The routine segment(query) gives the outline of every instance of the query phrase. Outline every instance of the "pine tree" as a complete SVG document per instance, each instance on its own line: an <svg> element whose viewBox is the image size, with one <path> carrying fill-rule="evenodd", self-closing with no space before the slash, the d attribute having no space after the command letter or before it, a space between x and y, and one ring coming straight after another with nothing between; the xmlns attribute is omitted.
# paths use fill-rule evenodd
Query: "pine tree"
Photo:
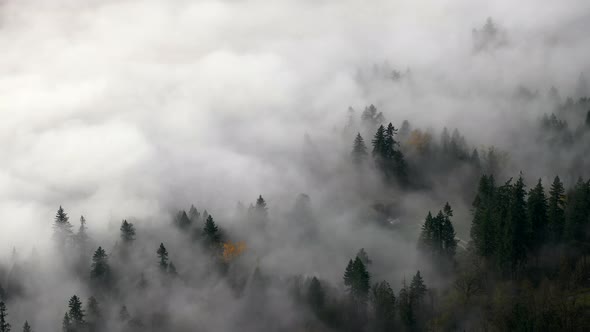
<svg viewBox="0 0 590 332"><path fill-rule="evenodd" d="M58 246L63 249L67 242L72 236L72 226L69 221L69 218L61 205L56 214L54 221L54 238L57 242Z"/></svg>
<svg viewBox="0 0 590 332"><path fill-rule="evenodd" d="M259 195L254 206L251 205L248 211L249 218L253 224L254 223L257 228L263 229L267 226L268 222L268 210L266 202L263 197Z"/></svg>
<svg viewBox="0 0 590 332"><path fill-rule="evenodd" d="M159 265L162 271L167 271L168 265L168 253L166 249L163 244L164 243L161 243L158 250L157 249L157 254L159 258Z"/></svg>
<svg viewBox="0 0 590 332"><path fill-rule="evenodd" d="M123 220L120 229L120 237L122 241L124 244L128 244L132 243L135 239L136 232L133 223L128 222L127 220Z"/></svg>
<svg viewBox="0 0 590 332"><path fill-rule="evenodd" d="M104 249L99 246L93 255L91 268L90 275L91 279L100 285L103 286L107 285L110 280L110 267L108 263L108 257ZM70 318L72 319L74 318L70 314Z"/></svg>
<svg viewBox="0 0 590 332"><path fill-rule="evenodd" d="M539 179L537 185L532 189L529 192L527 204L528 219L528 223L530 227L529 246L536 255L540 247L544 244L547 237L548 227L548 205L541 179Z"/></svg>
<svg viewBox="0 0 590 332"><path fill-rule="evenodd" d="M373 148L372 153L372 155L376 160L382 158L385 154L385 129L383 125L380 125L377 130L373 138L372 143Z"/></svg>
<svg viewBox="0 0 590 332"><path fill-rule="evenodd" d="M350 260L348 265L345 271L344 278L344 282L346 286L348 286L349 293L354 301L359 305L365 305L367 301L368 297L368 293L370 288L370 275L361 259L357 256L354 260Z"/></svg>
<svg viewBox="0 0 590 332"><path fill-rule="evenodd" d="M259 197L256 202L255 209L259 217L261 217L265 219L268 217L267 206L267 205L264 199L260 194Z"/></svg>
<svg viewBox="0 0 590 332"><path fill-rule="evenodd" d="M83 215L80 218L80 225L77 233L75 237L78 247L82 252L86 252L88 244L89 237L87 233L86 221Z"/></svg>
<svg viewBox="0 0 590 332"><path fill-rule="evenodd" d="M372 153L377 166L381 171L389 183L396 180L401 184L405 184L407 180L407 172L405 160L402 152L396 148L399 144L394 137L397 133L397 130L390 122L386 129L382 126L379 127L372 142L373 144L373 151Z"/></svg>
<svg viewBox="0 0 590 332"><path fill-rule="evenodd" d="M68 314L67 311L64 315L64 317L62 323L62 331L65 332L71 332L72 330L72 325Z"/></svg>
<svg viewBox="0 0 590 332"><path fill-rule="evenodd" d="M426 295L427 289L424 283L424 281L420 273L420 271L417 271L417 272L412 279L410 286L410 298L416 303L420 303L422 302L425 295Z"/></svg>
<svg viewBox="0 0 590 332"><path fill-rule="evenodd" d="M23 332L32 332L32 329L28 322L29 321L25 321L24 325L23 326Z"/></svg>
<svg viewBox="0 0 590 332"><path fill-rule="evenodd" d="M85 314L82 308L82 303L79 298L74 294L70 299L68 304L69 310L68 314L70 326L72 327L75 332L81 329L86 325L85 318Z"/></svg>
<svg viewBox="0 0 590 332"><path fill-rule="evenodd" d="M196 207L193 205L192 204L189 210L188 216L192 223L196 224L200 219L200 214Z"/></svg>
<svg viewBox="0 0 590 332"><path fill-rule="evenodd" d="M395 295L389 284L385 281L375 284L372 288L372 295L371 299L375 314L376 325L377 331L391 331L395 329L396 305L396 300Z"/></svg>
<svg viewBox="0 0 590 332"><path fill-rule="evenodd" d="M87 324L90 331L98 331L102 325L102 313L98 302L94 296L91 296L88 300L86 309L87 317Z"/></svg>
<svg viewBox="0 0 590 332"><path fill-rule="evenodd" d="M556 176L552 184L549 192L548 205L548 209L547 213L548 217L548 226L551 240L557 242L561 240L565 223L565 190L558 176Z"/></svg>
<svg viewBox="0 0 590 332"><path fill-rule="evenodd" d="M447 202L443 209L443 216L441 228L441 241L443 250L443 254L448 261L453 261L456 251L457 243L455 230L450 218L453 216L453 212L448 202Z"/></svg>
<svg viewBox="0 0 590 332"><path fill-rule="evenodd" d="M176 217L175 222L176 225L181 229L185 230L191 227L191 220L188 216L186 212L183 210L184 211L180 211Z"/></svg>
<svg viewBox="0 0 590 332"><path fill-rule="evenodd" d="M526 262L527 256L527 230L528 230L526 205L524 183L522 176L520 176L512 188L509 205L508 218L504 228L502 242L503 240L500 260L500 264L513 273Z"/></svg>
<svg viewBox="0 0 590 332"><path fill-rule="evenodd" d="M351 155L354 164L357 166L363 165L367 160L368 155L366 146L364 140L360 134L361 133L357 133L357 135L354 141L353 148Z"/></svg>
<svg viewBox="0 0 590 332"><path fill-rule="evenodd" d="M421 231L418 243L418 247L424 252L433 255L435 252L435 233L434 235L435 230L434 219L430 211L429 211L427 215L424 223L421 228Z"/></svg>
<svg viewBox="0 0 590 332"><path fill-rule="evenodd" d="M564 233L565 239L573 244L579 244L586 239L587 226L589 221L590 211L590 182L584 182L580 177L573 189L569 191L567 205L565 211L565 224Z"/></svg>
<svg viewBox="0 0 590 332"><path fill-rule="evenodd" d="M476 149L475 148L472 152L470 159L471 164L478 170L482 169L481 168L481 162L478 150Z"/></svg>
<svg viewBox="0 0 590 332"><path fill-rule="evenodd" d="M0 332L9 332L11 328L11 326L7 321L7 316L8 316L7 312L7 308L4 302L0 300Z"/></svg>
<svg viewBox="0 0 590 332"><path fill-rule="evenodd" d="M203 230L203 235L206 245L210 248L219 248L220 244L220 236L218 228L215 223L211 215L209 215L205 223Z"/></svg>
<svg viewBox="0 0 590 332"><path fill-rule="evenodd" d="M478 254L483 257L490 258L494 255L497 247L496 238L496 225L494 224L493 215L495 207L495 202L496 190L493 176L482 175L479 184L478 191L473 203L473 218L471 228L471 237L474 246Z"/></svg>
<svg viewBox="0 0 590 332"><path fill-rule="evenodd" d="M307 301L312 311L317 315L321 314L324 306L325 298L325 294L322 286L319 280L314 276L311 280L309 286L307 294Z"/></svg>
<svg viewBox="0 0 590 332"><path fill-rule="evenodd" d="M414 309L413 300L408 287L405 280L404 280L398 296L399 302L399 309L400 317L405 326L407 330L413 330L416 323Z"/></svg>

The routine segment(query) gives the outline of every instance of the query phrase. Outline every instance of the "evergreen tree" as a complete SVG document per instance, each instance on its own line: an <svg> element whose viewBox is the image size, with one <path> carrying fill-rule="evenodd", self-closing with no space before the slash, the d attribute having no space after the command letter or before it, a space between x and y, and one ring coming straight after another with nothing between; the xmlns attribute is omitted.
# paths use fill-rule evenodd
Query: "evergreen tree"
<svg viewBox="0 0 590 332"><path fill-rule="evenodd" d="M372 143L373 148L372 152L372 156L376 159L378 158L382 158L385 154L385 129L383 125L380 125L377 130L373 138Z"/></svg>
<svg viewBox="0 0 590 332"><path fill-rule="evenodd" d="M420 303L422 302L425 295L426 295L427 289L424 283L424 281L420 273L420 271L417 271L417 272L412 279L410 286L410 298L416 303Z"/></svg>
<svg viewBox="0 0 590 332"><path fill-rule="evenodd" d="M72 326L68 313L66 312L63 319L62 324L62 331L65 332L71 332L72 330Z"/></svg>
<svg viewBox="0 0 590 332"><path fill-rule="evenodd" d="M348 289L351 296L353 300L357 305L362 306L366 305L368 297L368 293L370 288L370 275L361 259L357 256L354 261L350 260L348 265L345 271L344 278L344 282Z"/></svg>
<svg viewBox="0 0 590 332"><path fill-rule="evenodd" d="M322 286L319 280L314 276L311 280L309 286L307 294L307 301L312 311L317 315L321 315L324 306L325 300L325 294Z"/></svg>
<svg viewBox="0 0 590 332"><path fill-rule="evenodd" d="M127 220L123 220L121 225L120 228L120 237L122 241L124 244L128 244L132 243L135 239L136 232L133 223L128 222Z"/></svg>
<svg viewBox="0 0 590 332"><path fill-rule="evenodd" d="M513 273L526 262L527 256L527 232L528 228L527 221L527 215L524 184L522 176L519 176L518 180L512 187L512 191L509 204L508 218L504 228L500 261L501 265Z"/></svg>
<svg viewBox="0 0 590 332"><path fill-rule="evenodd" d="M584 182L580 177L573 189L569 191L567 205L565 211L565 226L564 231L565 239L573 244L578 244L578 245L586 239L587 227L590 215L590 182Z"/></svg>
<svg viewBox="0 0 590 332"><path fill-rule="evenodd" d="M93 255L91 268L90 275L91 279L98 283L99 285L103 286L107 285L110 280L110 267L108 263L108 257L104 249L99 246ZM75 318L70 315L71 320Z"/></svg>
<svg viewBox="0 0 590 332"><path fill-rule="evenodd" d="M384 117L382 113L383 112L377 112L377 111L376 107L372 104L370 106L366 107L361 115L361 120L363 124L367 127L371 129L373 129L379 124L384 121Z"/></svg>
<svg viewBox="0 0 590 332"><path fill-rule="evenodd" d="M421 231L418 243L418 246L423 252L434 255L436 251L435 236L435 222L430 210L427 215L424 223L421 228Z"/></svg>
<svg viewBox="0 0 590 332"><path fill-rule="evenodd" d="M175 224L181 229L185 230L191 227L191 220L188 216L186 212L184 210L179 212L175 219Z"/></svg>
<svg viewBox="0 0 590 332"><path fill-rule="evenodd" d="M7 308L4 302L0 300L0 332L9 332L12 326L8 323L7 318L8 314L7 312Z"/></svg>
<svg viewBox="0 0 590 332"><path fill-rule="evenodd" d="M472 152L470 159L471 164L478 170L482 169L481 168L481 162L478 150L476 149L475 148Z"/></svg>
<svg viewBox="0 0 590 332"><path fill-rule="evenodd" d="M69 310L68 314L69 320L69 325L73 331L78 331L84 328L85 324L86 324L85 319L85 314L82 308L82 303L79 298L74 294L70 299L68 304Z"/></svg>
<svg viewBox="0 0 590 332"><path fill-rule="evenodd" d="M102 325L102 313L98 302L94 296L91 296L88 300L86 309L87 317L87 323L88 327L91 332L100 330L100 328Z"/></svg>
<svg viewBox="0 0 590 332"><path fill-rule="evenodd" d="M65 246L67 241L71 238L72 234L72 226L69 221L69 218L63 208L60 206L58 210L54 219L54 239L56 240L59 247L62 248Z"/></svg>
<svg viewBox="0 0 590 332"><path fill-rule="evenodd" d="M399 307L398 305L401 320L404 324L407 330L413 330L416 323L415 318L413 300L410 294L410 290L407 285L405 279L402 283L402 287L400 291L398 296L399 302Z"/></svg>
<svg viewBox="0 0 590 332"><path fill-rule="evenodd" d="M494 255L497 246L496 239L496 225L494 224L493 215L495 207L495 197L496 190L493 176L482 175L479 184L478 191L473 203L473 218L471 228L471 238L475 249L478 254L483 257L490 258Z"/></svg>
<svg viewBox="0 0 590 332"><path fill-rule="evenodd" d="M389 284L385 281L375 284L372 289L372 295L371 299L375 314L376 331L391 331L395 329L396 305L396 300L395 295Z"/></svg>
<svg viewBox="0 0 590 332"><path fill-rule="evenodd" d="M260 218L261 217L265 219L268 218L267 205L264 199L260 194L259 197L256 202L255 209L255 210Z"/></svg>
<svg viewBox="0 0 590 332"><path fill-rule="evenodd" d="M192 204L189 210L188 216L191 222L195 224L200 220L200 214L196 207L193 205Z"/></svg>
<svg viewBox="0 0 590 332"><path fill-rule="evenodd" d="M157 254L159 258L159 265L162 271L167 271L168 265L168 253L166 249L163 244L164 243L161 243L158 250L157 249Z"/></svg>
<svg viewBox="0 0 590 332"><path fill-rule="evenodd" d="M548 225L551 239L555 242L560 241L562 238L565 221L565 190L558 176L556 176L550 188L548 202L548 209L547 213L548 217Z"/></svg>
<svg viewBox="0 0 590 332"><path fill-rule="evenodd" d="M364 140L360 134L361 133L357 133L357 135L354 141L353 148L351 155L354 164L357 166L363 165L367 160L368 153L367 152L367 148L365 144Z"/></svg>
<svg viewBox="0 0 590 332"><path fill-rule="evenodd" d="M24 325L23 326L23 332L32 332L32 329L28 322L29 321L25 321Z"/></svg>
<svg viewBox="0 0 590 332"><path fill-rule="evenodd" d="M75 237L78 247L83 253L85 253L87 249L89 237L87 233L86 221L83 215L80 218L80 225L77 233Z"/></svg>
<svg viewBox="0 0 590 332"><path fill-rule="evenodd" d="M396 180L403 185L407 181L407 173L405 160L402 152L396 148L399 144L394 137L397 133L397 131L394 126L390 123L386 129L382 126L379 127L372 141L373 145L373 149L372 153L376 164L388 182Z"/></svg>
<svg viewBox="0 0 590 332"><path fill-rule="evenodd" d="M441 242L443 250L443 254L448 261L453 261L456 251L457 243L455 230L450 218L453 216L453 212L448 202L447 202L443 209L443 218L441 224Z"/></svg>
<svg viewBox="0 0 590 332"><path fill-rule="evenodd" d="M212 249L219 248L221 239L220 238L220 234L218 228L215 223L211 215L209 215L205 223L203 230L203 236L207 247Z"/></svg>
<svg viewBox="0 0 590 332"><path fill-rule="evenodd" d="M529 192L527 204L528 219L528 223L530 227L529 246L534 252L536 256L538 250L545 242L548 230L548 205L541 179L539 179L537 185L532 189Z"/></svg>

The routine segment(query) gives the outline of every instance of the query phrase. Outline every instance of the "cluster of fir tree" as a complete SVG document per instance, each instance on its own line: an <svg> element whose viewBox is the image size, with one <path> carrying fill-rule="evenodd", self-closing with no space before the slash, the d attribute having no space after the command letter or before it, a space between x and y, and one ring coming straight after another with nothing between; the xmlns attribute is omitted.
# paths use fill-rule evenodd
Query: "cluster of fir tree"
<svg viewBox="0 0 590 332"><path fill-rule="evenodd" d="M427 319L430 314L427 298L428 290L419 271L413 276L409 286L404 279L401 289L396 293L387 281L382 281L372 284L368 265L372 263L365 251L361 249L354 258L349 261L343 274L344 293L338 288L332 288L330 281L322 280L314 276L310 278L305 282L299 282L294 283L292 292L296 302L308 308L317 321L311 321L306 324L311 330L325 328L343 331L368 331L421 330L425 328Z"/></svg>
<svg viewBox="0 0 590 332"><path fill-rule="evenodd" d="M497 185L493 176L483 175L480 181L477 194L473 203L473 218L471 230L472 243L478 255L492 261L505 273L515 273L526 265L528 258L533 257L538 258L541 249L546 246L566 245L571 249L586 254L586 249L590 243L590 234L588 230L590 223L590 181L584 181L580 178L574 186L566 193L560 178L556 176L547 195L540 179L527 193L522 175L513 183L512 179L501 185Z"/></svg>
<svg viewBox="0 0 590 332"><path fill-rule="evenodd" d="M440 265L444 265L453 266L457 245L456 234L451 219L453 215L453 210L447 201L444 207L434 218L429 211L422 228L418 242L418 248L427 255L432 258L432 261Z"/></svg>

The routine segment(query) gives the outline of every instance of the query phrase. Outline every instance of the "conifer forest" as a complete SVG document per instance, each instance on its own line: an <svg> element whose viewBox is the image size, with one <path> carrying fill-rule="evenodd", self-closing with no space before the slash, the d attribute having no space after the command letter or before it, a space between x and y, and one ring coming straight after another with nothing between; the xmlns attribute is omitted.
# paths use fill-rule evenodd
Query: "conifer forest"
<svg viewBox="0 0 590 332"><path fill-rule="evenodd" d="M590 1L580 0L551 2L494 0L402 1L221 0L0 0L0 332L247 332L582 331L590 331Z"/></svg>

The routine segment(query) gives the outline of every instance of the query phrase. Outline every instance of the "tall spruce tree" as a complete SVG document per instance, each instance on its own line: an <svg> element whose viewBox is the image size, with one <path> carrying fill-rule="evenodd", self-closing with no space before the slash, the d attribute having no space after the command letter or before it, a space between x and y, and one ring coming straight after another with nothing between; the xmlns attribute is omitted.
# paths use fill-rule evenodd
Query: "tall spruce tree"
<svg viewBox="0 0 590 332"><path fill-rule="evenodd" d="M319 280L314 276L311 280L308 289L307 296L307 300L308 304L313 312L319 317L322 313L324 308L325 298L325 294L322 286Z"/></svg>
<svg viewBox="0 0 590 332"><path fill-rule="evenodd" d="M502 246L500 254L500 264L508 271L514 274L527 260L527 230L529 229L527 221L526 196L524 181L521 175L512 187L512 191L509 200L508 217L502 231Z"/></svg>
<svg viewBox="0 0 590 332"><path fill-rule="evenodd" d="M569 192L567 205L565 211L565 221L564 236L566 240L573 244L579 245L587 239L588 226L590 219L590 182L584 182L580 177L574 187Z"/></svg>
<svg viewBox="0 0 590 332"><path fill-rule="evenodd" d="M471 228L471 237L474 247L479 255L490 259L494 254L497 246L496 239L496 233L497 229L493 219L496 189L493 176L482 175L479 184L477 193L473 203L473 218Z"/></svg>
<svg viewBox="0 0 590 332"><path fill-rule="evenodd" d="M102 319L103 320L101 309L95 297L91 296L88 300L86 310L86 317L88 329L90 332L99 331L103 325Z"/></svg>
<svg viewBox="0 0 590 332"><path fill-rule="evenodd" d="M358 132L353 144L353 148L351 153L351 157L353 162L356 166L360 166L365 164L368 156L367 147L362 136Z"/></svg>
<svg viewBox="0 0 590 332"><path fill-rule="evenodd" d="M162 242L157 250L157 254L159 259L159 265L161 270L163 271L167 271L168 267L168 252Z"/></svg>
<svg viewBox="0 0 590 332"><path fill-rule="evenodd" d="M550 238L553 242L561 241L565 222L565 190L559 177L556 175L550 189L548 200L548 209L547 213L548 217L548 223Z"/></svg>
<svg viewBox="0 0 590 332"><path fill-rule="evenodd" d="M61 205L58 210L54 219L54 240L56 241L59 248L63 248L66 244L71 238L73 233L72 230L72 226L69 221L69 217Z"/></svg>
<svg viewBox="0 0 590 332"><path fill-rule="evenodd" d="M359 305L366 305L367 300L370 287L370 275L367 270L365 265L359 257L357 257L353 260L350 260L348 265L345 271L344 278L344 283L348 288L349 293L352 297L353 301Z"/></svg>
<svg viewBox="0 0 590 332"><path fill-rule="evenodd" d="M375 318L375 326L377 331L391 331L395 329L396 307L396 301L395 294L387 281L383 281L372 286L372 294L371 299L374 310Z"/></svg>
<svg viewBox="0 0 590 332"><path fill-rule="evenodd" d="M8 315L7 310L6 304L1 299L0 302L0 332L9 332L12 326L8 323L7 318Z"/></svg>
<svg viewBox="0 0 590 332"><path fill-rule="evenodd" d="M219 249L221 240L220 234L218 228L213 219L211 215L209 215L205 223L203 230L203 238L207 247L211 249Z"/></svg>
<svg viewBox="0 0 590 332"><path fill-rule="evenodd" d="M82 215L80 218L80 225L77 233L75 237L76 242L78 247L81 251L81 252L86 253L88 245L89 237L87 233L86 219Z"/></svg>
<svg viewBox="0 0 590 332"><path fill-rule="evenodd" d="M82 307L82 303L77 295L73 295L70 299L68 305L69 309L68 314L70 326L70 329L74 331L80 331L85 328L86 323L85 320L85 313Z"/></svg>
<svg viewBox="0 0 590 332"><path fill-rule="evenodd" d="M414 310L413 300L410 293L410 289L407 285L405 279L404 279L402 283L402 287L399 292L398 298L399 306L398 304L400 318L406 329L410 331L413 330L416 324L416 320Z"/></svg>
<svg viewBox="0 0 590 332"><path fill-rule="evenodd" d="M175 222L176 226L183 230L185 230L189 229L192 223L191 219L187 215L186 211L182 210L183 211L178 212L177 217L176 215Z"/></svg>
<svg viewBox="0 0 590 332"><path fill-rule="evenodd" d="M135 240L136 233L134 225L126 220L123 220L120 227L120 237L122 241L123 244L127 245L131 243Z"/></svg>
<svg viewBox="0 0 590 332"><path fill-rule="evenodd" d="M66 312L62 321L62 332L72 332L73 329L72 326L70 318L67 312Z"/></svg>
<svg viewBox="0 0 590 332"><path fill-rule="evenodd" d="M455 256L457 244L456 235L453 225L451 221L451 217L453 216L453 212L448 202L447 202L443 209L443 218L441 224L441 234L442 252L444 257L449 261L453 261Z"/></svg>
<svg viewBox="0 0 590 332"><path fill-rule="evenodd" d="M91 279L99 286L106 286L110 281L110 267L108 263L108 257L104 249L99 246L93 255L91 268L90 275ZM70 318L72 319L74 318L70 314Z"/></svg>
<svg viewBox="0 0 590 332"><path fill-rule="evenodd" d="M188 216L192 223L195 224L200 221L200 214L196 207L193 205L192 204L189 210Z"/></svg>
<svg viewBox="0 0 590 332"><path fill-rule="evenodd" d="M545 243L548 234L548 205L541 179L539 179L537 185L529 191L527 204L528 222L530 229L529 243L528 246L532 251L536 258L537 256L539 248Z"/></svg>
<svg viewBox="0 0 590 332"><path fill-rule="evenodd" d="M23 326L23 332L32 332L32 329L28 322L29 321L25 321L24 325Z"/></svg>

